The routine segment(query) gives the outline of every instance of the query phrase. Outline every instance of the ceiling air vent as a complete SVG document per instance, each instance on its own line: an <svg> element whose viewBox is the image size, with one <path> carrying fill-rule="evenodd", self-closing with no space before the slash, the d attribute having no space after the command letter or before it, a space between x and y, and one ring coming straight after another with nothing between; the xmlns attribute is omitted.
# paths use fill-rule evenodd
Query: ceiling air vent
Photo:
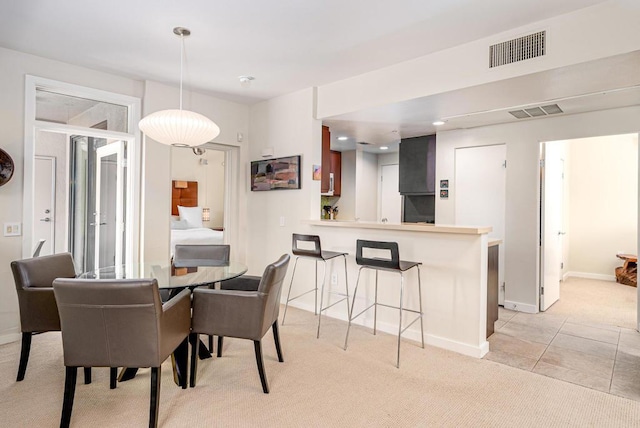
<svg viewBox="0 0 640 428"><path fill-rule="evenodd" d="M490 46L490 68L504 65L545 55L546 51L546 31L542 31L537 33L532 34L507 41Z"/></svg>
<svg viewBox="0 0 640 428"><path fill-rule="evenodd" d="M534 117L539 117L561 113L564 111L556 104L551 105L547 105L545 106L528 108L519 110L509 111L509 113L518 119L524 119Z"/></svg>

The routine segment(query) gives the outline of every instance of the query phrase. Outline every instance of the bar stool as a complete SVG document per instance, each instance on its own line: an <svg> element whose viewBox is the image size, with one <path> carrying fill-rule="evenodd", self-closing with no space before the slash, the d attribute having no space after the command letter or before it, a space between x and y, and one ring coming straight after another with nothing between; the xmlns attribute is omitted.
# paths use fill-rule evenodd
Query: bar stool
<svg viewBox="0 0 640 428"><path fill-rule="evenodd" d="M359 270L356 286L354 292L350 314L344 349L346 350L351 322L374 306L374 335L376 334L377 312L377 306L383 306L399 310L398 346L397 351L397 368L399 368L400 354L400 341L402 333L418 320L420 320L422 344L422 348L424 348L423 313L422 308L422 299L420 275L420 262L402 261L399 257L399 251L397 242L388 242L361 240L357 240L356 263L361 266ZM400 303L399 307L378 303L378 270L394 272L398 272L401 278L400 287ZM370 269L375 270L375 302L355 316L351 316L353 312L361 273L363 269ZM404 280L404 272L414 267L417 267L418 277L419 311L411 309L403 308ZM390 259L373 257L363 257L363 249L385 250L390 251ZM419 315L403 329L402 326L402 319L403 311L412 312Z"/></svg>
<svg viewBox="0 0 640 428"><path fill-rule="evenodd" d="M317 333L317 338L319 338L322 312L339 303L344 300L346 301L348 315L350 318L349 297L348 286L346 256L349 254L344 252L326 251L321 249L320 237L315 235L292 234L292 253L297 256L295 261L283 317L282 324L283 326L286 315L289 302L305 295L311 292L315 292L314 313L319 315ZM345 297L323 308L324 289L326 281L326 261L341 256L344 258L345 280L345 286L346 294L328 292ZM298 261L301 257L315 260L315 288L307 291L291 299L290 295ZM323 279L320 294L320 309L319 312L317 306L318 288L318 261L324 262L323 273ZM305 249L298 246L298 242L311 242L315 245L313 249Z"/></svg>

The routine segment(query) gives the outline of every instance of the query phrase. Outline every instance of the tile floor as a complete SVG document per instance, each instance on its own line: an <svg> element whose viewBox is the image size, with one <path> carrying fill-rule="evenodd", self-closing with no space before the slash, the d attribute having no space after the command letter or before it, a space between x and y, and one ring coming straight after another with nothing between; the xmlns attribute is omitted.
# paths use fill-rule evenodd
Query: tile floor
<svg viewBox="0 0 640 428"><path fill-rule="evenodd" d="M544 313L530 314L512 311L500 307L498 320L495 325L495 333L488 339L490 343L490 352L483 358L616 395L640 401L640 333L634 330L606 325L586 322L574 317Z"/></svg>

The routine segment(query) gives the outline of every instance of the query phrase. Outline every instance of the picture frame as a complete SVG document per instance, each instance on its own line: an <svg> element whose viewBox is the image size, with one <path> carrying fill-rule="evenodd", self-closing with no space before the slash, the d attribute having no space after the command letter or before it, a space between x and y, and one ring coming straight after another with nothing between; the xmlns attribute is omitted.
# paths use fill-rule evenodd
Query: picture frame
<svg viewBox="0 0 640 428"><path fill-rule="evenodd" d="M261 191L280 190L301 189L301 177L300 173L301 159L301 155L253 161L251 163L251 191Z"/></svg>
<svg viewBox="0 0 640 428"><path fill-rule="evenodd" d="M313 165L312 178L315 181L320 181L321 179L321 165Z"/></svg>

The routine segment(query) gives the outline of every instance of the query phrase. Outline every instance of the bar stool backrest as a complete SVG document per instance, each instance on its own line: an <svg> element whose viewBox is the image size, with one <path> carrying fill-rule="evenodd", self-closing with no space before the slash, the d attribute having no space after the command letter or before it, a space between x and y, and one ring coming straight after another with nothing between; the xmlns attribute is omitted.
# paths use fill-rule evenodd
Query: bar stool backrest
<svg viewBox="0 0 640 428"><path fill-rule="evenodd" d="M375 268L379 268L396 270L400 270L400 264L398 244L394 242L372 241L366 240L357 240L356 261L357 265L363 265ZM363 249L389 250L390 254L390 258L368 257L363 256Z"/></svg>
<svg viewBox="0 0 640 428"><path fill-rule="evenodd" d="M311 257L318 258L322 258L322 253L320 241L320 237L317 235L311 235L295 234L295 232L292 236L292 251L294 255L299 256ZM298 247L298 241L303 242L313 242L315 247L314 249L307 249Z"/></svg>

